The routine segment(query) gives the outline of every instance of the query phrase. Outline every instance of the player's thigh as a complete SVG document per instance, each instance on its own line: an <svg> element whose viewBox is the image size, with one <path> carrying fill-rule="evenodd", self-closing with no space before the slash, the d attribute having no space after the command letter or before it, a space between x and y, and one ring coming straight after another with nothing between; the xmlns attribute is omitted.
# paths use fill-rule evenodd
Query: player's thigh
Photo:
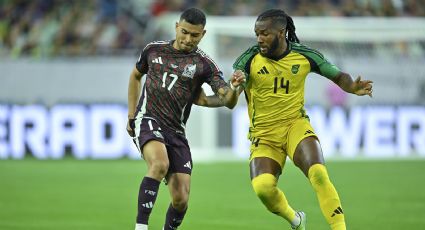
<svg viewBox="0 0 425 230"><path fill-rule="evenodd" d="M292 161L294 159L294 155L298 146L305 138L309 137L313 137L317 138L317 137L308 119L302 118L295 120L289 128L288 131L287 139L286 141L287 145L286 147L288 155Z"/></svg>
<svg viewBox="0 0 425 230"><path fill-rule="evenodd" d="M135 131L135 136L134 141L140 152L147 163L149 167L155 164L159 164L159 167L166 167L168 170L169 159L168 161L167 150L165 144L164 134L161 129L157 122L153 119L144 118L142 119L137 119L135 123L136 126Z"/></svg>
<svg viewBox="0 0 425 230"><path fill-rule="evenodd" d="M305 175L308 175L308 170L311 165L318 163L324 163L323 156L318 138L313 129L310 123L307 119L303 118L296 120L290 128L288 134L288 148L287 146L289 156L298 167L303 171Z"/></svg>
<svg viewBox="0 0 425 230"><path fill-rule="evenodd" d="M294 157L294 161L295 165L301 169L306 176L308 176L308 172L311 166L315 164L324 164L324 159L320 144L316 137L312 136L310 136L305 138L300 142L295 151Z"/></svg>
<svg viewBox="0 0 425 230"><path fill-rule="evenodd" d="M151 166L160 164L159 167L163 167L167 169L168 170L169 165L169 161L167 153L167 148L166 150L165 144L159 141L155 140L152 139L143 145L143 154L144 158L147 163L148 167L152 167Z"/></svg>
<svg viewBox="0 0 425 230"><path fill-rule="evenodd" d="M283 168L286 160L286 155L283 150L279 147L271 144L260 143L256 145L252 144L250 149L251 153L250 158L250 175L252 179L261 174L265 173L269 173L277 177L281 174Z"/></svg>

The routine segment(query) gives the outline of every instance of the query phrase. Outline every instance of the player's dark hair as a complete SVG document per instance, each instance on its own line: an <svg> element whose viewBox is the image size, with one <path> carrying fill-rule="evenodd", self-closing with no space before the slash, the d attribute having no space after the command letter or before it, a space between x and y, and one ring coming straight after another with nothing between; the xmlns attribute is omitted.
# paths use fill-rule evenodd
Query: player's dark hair
<svg viewBox="0 0 425 230"><path fill-rule="evenodd" d="M206 17L204 13L199 9L195 8L191 8L187 9L182 13L180 17L180 21L183 20L184 20L189 23L195 25L200 25L205 26L206 22Z"/></svg>
<svg viewBox="0 0 425 230"><path fill-rule="evenodd" d="M265 11L258 16L257 21L260 21L270 19L274 22L273 23L279 26L286 28L287 32L287 37L289 41L294 42L299 42L299 40L295 32L295 26L293 21L291 17L282 10L280 9L270 9Z"/></svg>

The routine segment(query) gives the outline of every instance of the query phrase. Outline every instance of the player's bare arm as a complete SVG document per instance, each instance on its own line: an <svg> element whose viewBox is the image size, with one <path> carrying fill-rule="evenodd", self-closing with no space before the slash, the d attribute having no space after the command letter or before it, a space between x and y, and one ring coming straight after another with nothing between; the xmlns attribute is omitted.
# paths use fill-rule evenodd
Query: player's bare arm
<svg viewBox="0 0 425 230"><path fill-rule="evenodd" d="M243 90L242 84L245 82L245 76L243 72L238 70L233 73L230 82L229 80L229 85L219 89L216 95L207 96L203 90L201 90L200 94L197 99L194 103L197 105L207 107L218 107L225 106L231 109L233 109L237 103L239 96Z"/></svg>
<svg viewBox="0 0 425 230"><path fill-rule="evenodd" d="M349 74L342 72L339 73L333 80L340 88L349 93L355 94L359 96L370 95L368 96L372 97L373 87L372 88L373 81L369 80L362 80L360 75L353 82L353 80Z"/></svg>
<svg viewBox="0 0 425 230"><path fill-rule="evenodd" d="M135 136L134 129L134 116L136 109L138 101L139 95L140 97L141 83L142 73L139 72L136 67L134 67L130 75L129 81L128 92L128 116L127 131L130 136L133 137Z"/></svg>

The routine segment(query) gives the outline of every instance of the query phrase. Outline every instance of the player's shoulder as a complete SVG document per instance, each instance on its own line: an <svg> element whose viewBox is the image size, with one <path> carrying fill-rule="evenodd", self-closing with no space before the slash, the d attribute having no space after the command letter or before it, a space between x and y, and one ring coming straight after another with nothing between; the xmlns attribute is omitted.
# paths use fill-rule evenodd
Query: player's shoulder
<svg viewBox="0 0 425 230"><path fill-rule="evenodd" d="M204 51L198 47L195 51L196 55L200 56L199 57L210 65L214 66L216 69L220 69L219 68L215 61Z"/></svg>
<svg viewBox="0 0 425 230"><path fill-rule="evenodd" d="M290 48L292 52L295 52L309 57L313 59L324 59L324 57L322 53L317 50L306 45L301 43L293 42L289 42Z"/></svg>
<svg viewBox="0 0 425 230"><path fill-rule="evenodd" d="M197 55L202 59L206 60L207 62L211 62L215 63L215 62L212 57L205 52L205 51L198 47L195 51L196 55Z"/></svg>
<svg viewBox="0 0 425 230"><path fill-rule="evenodd" d="M207 60L212 60L212 59L206 52L201 49L202 48L197 47L195 51L194 52L202 58L209 59Z"/></svg>
<svg viewBox="0 0 425 230"><path fill-rule="evenodd" d="M152 48L157 47L161 47L169 45L171 41L169 40L160 40L156 41L153 41L149 43L144 47L143 51L146 51Z"/></svg>
<svg viewBox="0 0 425 230"><path fill-rule="evenodd" d="M293 42L289 41L290 48L293 50L314 50L314 49L302 43L298 42Z"/></svg>

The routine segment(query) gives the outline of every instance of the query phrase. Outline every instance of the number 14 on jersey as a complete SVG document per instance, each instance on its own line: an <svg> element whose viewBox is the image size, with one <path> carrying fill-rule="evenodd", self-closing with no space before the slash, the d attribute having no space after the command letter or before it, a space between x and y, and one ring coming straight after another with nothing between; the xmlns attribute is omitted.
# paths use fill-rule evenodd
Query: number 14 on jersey
<svg viewBox="0 0 425 230"><path fill-rule="evenodd" d="M284 77L275 77L274 80L274 93L277 93L277 91L279 88L284 89L286 90L286 94L288 94L289 90L289 80L286 80L286 82Z"/></svg>

